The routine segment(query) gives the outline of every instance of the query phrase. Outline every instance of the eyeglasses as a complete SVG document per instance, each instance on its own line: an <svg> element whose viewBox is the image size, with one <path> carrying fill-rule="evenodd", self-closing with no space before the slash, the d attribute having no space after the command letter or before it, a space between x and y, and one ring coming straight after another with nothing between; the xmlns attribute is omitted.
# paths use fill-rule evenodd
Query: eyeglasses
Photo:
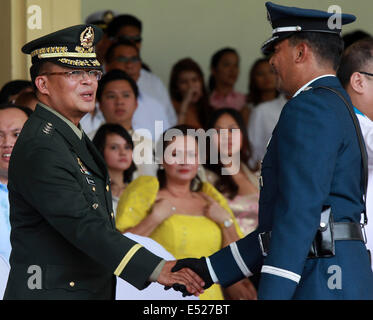
<svg viewBox="0 0 373 320"><path fill-rule="evenodd" d="M137 56L129 57L120 56L114 59L118 62L129 63L136 63L141 61L140 57Z"/></svg>
<svg viewBox="0 0 373 320"><path fill-rule="evenodd" d="M68 79L72 81L80 81L84 80L87 76L92 80L100 80L102 76L102 72L98 70L91 70L87 71L83 70L72 70L74 71L62 72L47 72L40 74L43 75L62 75L67 76Z"/></svg>
<svg viewBox="0 0 373 320"><path fill-rule="evenodd" d="M142 37L140 36L127 36L121 35L117 37L117 40L121 41L123 40L132 42L137 43L141 42L142 41Z"/></svg>
<svg viewBox="0 0 373 320"><path fill-rule="evenodd" d="M373 76L373 74L371 73L365 72L363 71L359 71L359 73L364 74L369 76Z"/></svg>

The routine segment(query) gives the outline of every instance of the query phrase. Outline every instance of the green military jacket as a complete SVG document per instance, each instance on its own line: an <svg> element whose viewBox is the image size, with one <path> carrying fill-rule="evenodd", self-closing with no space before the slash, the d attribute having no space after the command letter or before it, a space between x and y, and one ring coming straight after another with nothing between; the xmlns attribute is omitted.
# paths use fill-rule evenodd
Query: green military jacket
<svg viewBox="0 0 373 320"><path fill-rule="evenodd" d="M162 260L135 242L125 237L116 230L114 216L112 209L112 200L107 169L103 159L92 143L82 131L81 139L63 119L47 109L38 105L35 111L25 125L13 150L9 168L9 190L12 251L10 258L11 269L5 293L4 299L115 299L116 275L140 289L144 288L149 284L148 278Z"/></svg>

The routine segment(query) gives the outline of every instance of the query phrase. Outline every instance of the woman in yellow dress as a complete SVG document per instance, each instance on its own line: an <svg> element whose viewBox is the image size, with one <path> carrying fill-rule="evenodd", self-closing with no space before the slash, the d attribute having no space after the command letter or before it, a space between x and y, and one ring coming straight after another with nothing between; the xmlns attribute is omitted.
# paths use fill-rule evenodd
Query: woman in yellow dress
<svg viewBox="0 0 373 320"><path fill-rule="evenodd" d="M168 130L163 136L163 163L158 172L158 178L149 176L141 176L134 181L126 188L119 201L116 218L117 229L122 233L127 232L150 237L159 243L177 259L192 257L208 256L242 237L242 233L224 197L208 182L201 183L197 175L198 171L198 147L196 137L188 134L189 127L181 125ZM228 295L240 299L251 299L256 298L255 290L249 281L245 279L225 289ZM214 285L202 294L199 298L213 300L224 299L221 287ZM172 140L165 139L166 133L171 134Z"/></svg>

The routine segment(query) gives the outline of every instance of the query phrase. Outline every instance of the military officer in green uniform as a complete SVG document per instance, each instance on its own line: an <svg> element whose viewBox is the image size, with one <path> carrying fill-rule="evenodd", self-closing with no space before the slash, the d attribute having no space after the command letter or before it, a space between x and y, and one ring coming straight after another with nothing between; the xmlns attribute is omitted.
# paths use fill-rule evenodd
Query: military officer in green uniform
<svg viewBox="0 0 373 320"><path fill-rule="evenodd" d="M102 73L94 49L102 34L100 29L92 25L76 25L39 38L26 44L21 50L32 57L31 77L40 103L26 124L14 148L9 168L9 190L12 252L10 258L11 269L4 298L9 299L115 299L116 276L120 277L139 289L144 289L152 280L176 288L183 285L192 293L197 295L202 292L203 281L187 268L176 274L169 272L176 262L162 259L116 231L108 173L104 160L80 127L79 122L82 116L94 109L97 83Z"/></svg>

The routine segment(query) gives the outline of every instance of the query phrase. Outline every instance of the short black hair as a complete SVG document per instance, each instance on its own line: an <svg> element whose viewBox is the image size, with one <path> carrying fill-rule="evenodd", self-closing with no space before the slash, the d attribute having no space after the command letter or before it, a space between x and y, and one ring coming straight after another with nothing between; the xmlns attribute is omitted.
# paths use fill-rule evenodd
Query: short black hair
<svg viewBox="0 0 373 320"><path fill-rule="evenodd" d="M38 89L37 88L35 82L36 77L40 75L43 72L47 70L50 66L54 64L53 62L47 60L45 61L39 61L33 64L32 65L30 68L30 74L32 87L36 93Z"/></svg>
<svg viewBox="0 0 373 320"><path fill-rule="evenodd" d="M351 32L350 32L343 35L344 47L345 50L351 45L356 42L363 39L370 37L372 36L368 33L362 30L356 30Z"/></svg>
<svg viewBox="0 0 373 320"><path fill-rule="evenodd" d="M24 89L30 87L32 87L32 83L30 81L26 80L15 80L7 82L1 89L0 94L0 103L4 103L9 102L9 97L20 92Z"/></svg>
<svg viewBox="0 0 373 320"><path fill-rule="evenodd" d="M299 32L295 33L288 38L290 44L294 46L301 42L306 42L311 48L314 53L318 59L318 63L325 63L329 65L336 71L339 65L342 53L344 48L344 44L343 40L339 35L332 33L310 32Z"/></svg>
<svg viewBox="0 0 373 320"><path fill-rule="evenodd" d="M116 134L120 136L125 139L130 146L133 151L134 147L134 144L131 136L125 128L118 124L106 123L99 128L96 133L92 141L95 146L104 158L104 152L106 141L107 135L112 134ZM129 168L123 172L123 182L128 183L132 181L133 174L137 168L133 160L132 160L131 164Z"/></svg>
<svg viewBox="0 0 373 320"><path fill-rule="evenodd" d="M260 58L259 58L255 61L250 69L249 73L248 92L247 97L247 101L248 103L252 103L253 107L256 107L261 101L262 103L261 96L261 91L256 82L255 79L258 67L263 63L269 64L269 57L265 56ZM276 92L276 98L279 94L279 92L277 89Z"/></svg>
<svg viewBox="0 0 373 320"><path fill-rule="evenodd" d="M112 44L108 49L105 55L105 62L108 63L112 62L112 61L114 57L114 52L117 47L122 46L126 46L131 47L135 49L138 55L140 55L139 51L135 44L132 42L128 40L124 39L120 39Z"/></svg>
<svg viewBox="0 0 373 320"><path fill-rule="evenodd" d="M210 64L210 69L216 69L220 61L225 54L231 53L235 54L238 58L240 58L238 53L235 49L228 47L221 49L214 53L211 59ZM211 74L209 78L208 86L211 93L215 88L216 84L216 82L214 76Z"/></svg>
<svg viewBox="0 0 373 320"><path fill-rule="evenodd" d="M17 105L10 103L1 103L0 106L0 110L4 110L13 108L16 109L17 109L25 113L28 118L30 117L33 112L31 109L26 107Z"/></svg>
<svg viewBox="0 0 373 320"><path fill-rule="evenodd" d="M373 62L373 38L369 37L356 42L349 46L345 51L342 56L341 63L337 71L337 75L343 87L346 88L350 80L351 76L354 72L363 71L365 66L369 63Z"/></svg>
<svg viewBox="0 0 373 320"><path fill-rule="evenodd" d="M123 80L127 81L130 85L133 91L136 98L137 99L139 95L139 92L138 87L135 81L127 73L123 71L118 69L114 69L106 73L98 82L98 89L97 87L96 97L98 101L101 101L103 91L104 91L106 85L110 82L118 80Z"/></svg>
<svg viewBox="0 0 373 320"><path fill-rule="evenodd" d="M114 37L118 34L119 29L125 26L133 26L139 29L140 33L142 32L142 22L136 17L132 15L128 14L123 14L114 18L109 24L106 31L108 36L110 37Z"/></svg>

